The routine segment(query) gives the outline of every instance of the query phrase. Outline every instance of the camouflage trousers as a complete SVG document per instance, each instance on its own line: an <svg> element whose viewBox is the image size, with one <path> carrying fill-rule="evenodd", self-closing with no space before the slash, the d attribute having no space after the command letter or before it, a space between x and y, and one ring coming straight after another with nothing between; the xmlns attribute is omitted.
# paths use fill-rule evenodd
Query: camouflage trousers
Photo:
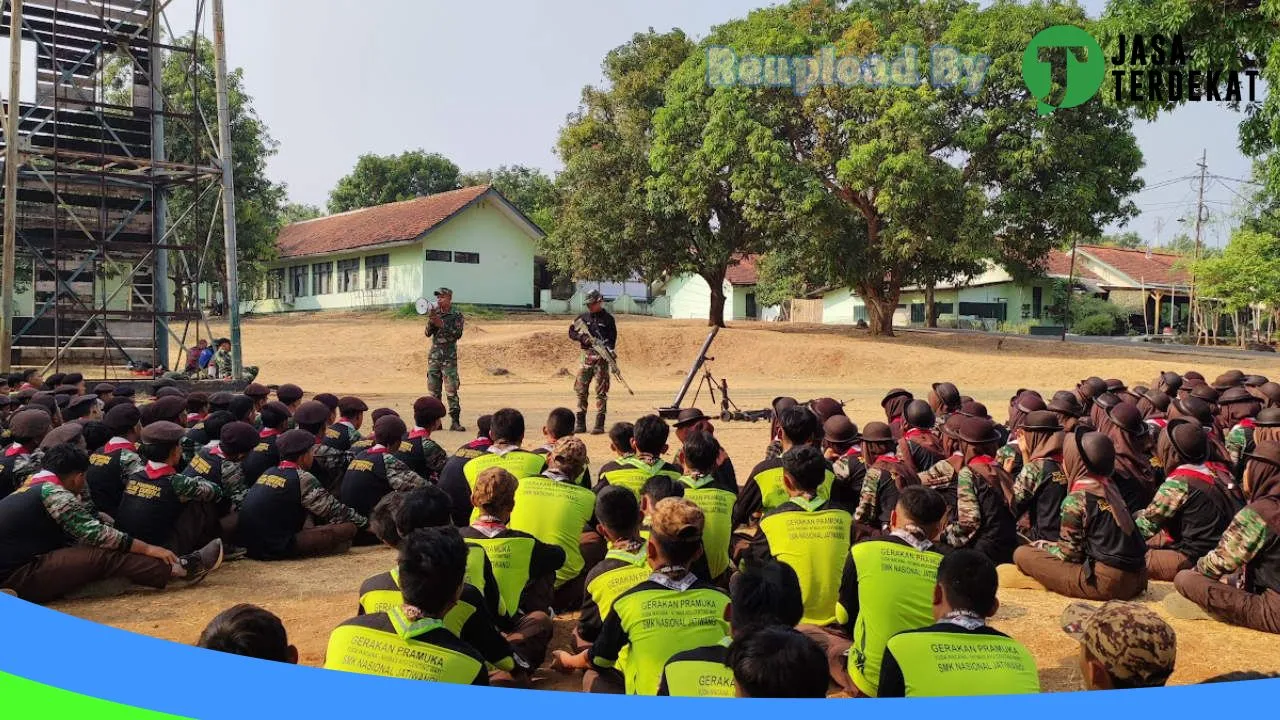
<svg viewBox="0 0 1280 720"><path fill-rule="evenodd" d="M443 388L444 396L451 418L456 421L460 418L460 402L459 393L460 379L458 374L456 348L451 348L449 352L434 348L430 351L427 378L429 394L437 399L441 399Z"/></svg>
<svg viewBox="0 0 1280 720"><path fill-rule="evenodd" d="M574 390L577 397L577 408L579 412L585 413L588 408L588 396L592 380L596 380L596 413L605 413L607 408L608 393L610 389L611 380L608 362L593 353L586 353L582 356L580 368L575 379Z"/></svg>

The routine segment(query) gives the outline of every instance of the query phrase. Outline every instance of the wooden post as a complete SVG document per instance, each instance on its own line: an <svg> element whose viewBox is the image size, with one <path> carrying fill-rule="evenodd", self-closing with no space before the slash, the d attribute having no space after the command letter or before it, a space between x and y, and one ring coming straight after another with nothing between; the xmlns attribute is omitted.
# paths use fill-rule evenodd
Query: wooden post
<svg viewBox="0 0 1280 720"><path fill-rule="evenodd" d="M1161 318L1161 307L1163 297L1161 291L1157 290L1152 293L1155 303L1154 328L1156 336L1161 334L1160 322Z"/></svg>
<svg viewBox="0 0 1280 720"><path fill-rule="evenodd" d="M5 192L3 234L3 262L0 271L0 359L0 372L8 373L11 369L15 271L16 263L16 224L18 185L18 166L21 161L19 142L22 31L23 21L23 0L11 0L10 47L10 90L5 130L5 169L4 186Z"/></svg>
<svg viewBox="0 0 1280 720"><path fill-rule="evenodd" d="M214 0L213 4L215 71L215 81L217 97L217 112L223 191L224 237L227 281L225 303L225 310L229 325L229 338L232 344L232 377L238 380L242 377L242 354L239 309L238 258L236 235L236 207L234 186L232 141L230 127L225 38L224 0Z"/></svg>

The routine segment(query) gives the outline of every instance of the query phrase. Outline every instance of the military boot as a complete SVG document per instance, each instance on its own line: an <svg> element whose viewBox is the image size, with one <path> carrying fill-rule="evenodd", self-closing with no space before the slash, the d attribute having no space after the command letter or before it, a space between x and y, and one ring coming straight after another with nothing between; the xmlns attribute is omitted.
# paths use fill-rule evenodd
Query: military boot
<svg viewBox="0 0 1280 720"><path fill-rule="evenodd" d="M466 428L461 425L459 416L453 415L451 418L451 425L449 429L452 432L465 432Z"/></svg>
<svg viewBox="0 0 1280 720"><path fill-rule="evenodd" d="M600 411L595 414L595 424L591 432L592 435L600 435L605 434L605 412Z"/></svg>
<svg viewBox="0 0 1280 720"><path fill-rule="evenodd" d="M576 413L575 434L586 434L586 411L580 411Z"/></svg>

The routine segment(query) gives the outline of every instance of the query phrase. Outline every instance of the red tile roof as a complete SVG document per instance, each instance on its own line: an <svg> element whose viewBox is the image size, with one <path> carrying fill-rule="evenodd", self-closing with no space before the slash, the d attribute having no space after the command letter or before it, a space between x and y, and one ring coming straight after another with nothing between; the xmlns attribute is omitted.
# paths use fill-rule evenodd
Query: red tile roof
<svg viewBox="0 0 1280 720"><path fill-rule="evenodd" d="M1143 283L1161 285L1184 284L1188 282L1190 276L1184 268L1174 268L1175 263L1183 259L1180 255L1165 252L1151 251L1149 258L1146 249L1126 249L1106 246L1080 245L1078 249L1129 277L1136 289Z"/></svg>
<svg viewBox="0 0 1280 720"><path fill-rule="evenodd" d="M758 274L756 265L757 255L746 255L737 258L737 264L729 267L726 272L726 278L731 285L740 286L756 285L758 281Z"/></svg>
<svg viewBox="0 0 1280 720"><path fill-rule="evenodd" d="M282 259L352 250L391 243L411 241L444 222L491 190L490 186L475 186L385 205L362 209L293 224L283 228L277 238L277 248Z"/></svg>
<svg viewBox="0 0 1280 720"><path fill-rule="evenodd" d="M1071 253L1055 250L1051 250L1045 261L1045 271L1048 276L1066 278L1071 276ZM1095 281L1100 280L1099 276L1085 266L1081 258L1077 256L1075 266L1075 278Z"/></svg>

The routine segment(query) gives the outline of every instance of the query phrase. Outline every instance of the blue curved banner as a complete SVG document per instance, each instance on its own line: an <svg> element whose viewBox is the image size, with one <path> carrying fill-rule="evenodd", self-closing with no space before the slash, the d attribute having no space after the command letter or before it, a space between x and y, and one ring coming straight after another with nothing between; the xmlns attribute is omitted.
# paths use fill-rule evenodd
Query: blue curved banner
<svg viewBox="0 0 1280 720"><path fill-rule="evenodd" d="M465 717L482 708L487 712L513 710L529 718L606 717L615 720L651 720L657 716L698 717L731 701L734 717L743 720L777 720L779 713L796 712L795 705L831 702L822 700L725 700L601 695L445 685L374 677L280 664L218 653L125 632L0 595L0 718L68 717L54 708L79 708L76 717L157 717L136 711L144 710L180 718L223 719L302 717L319 718L395 717L412 707L431 717ZM1031 696L866 701L882 703L912 703L909 712L922 716L1001 717L1103 717L1122 713L1127 705L1149 718L1209 717L1227 707L1267 708L1280 691L1280 679L1237 684L1219 684L1136 691L1050 694ZM85 711L90 700L107 701L101 710Z"/></svg>

